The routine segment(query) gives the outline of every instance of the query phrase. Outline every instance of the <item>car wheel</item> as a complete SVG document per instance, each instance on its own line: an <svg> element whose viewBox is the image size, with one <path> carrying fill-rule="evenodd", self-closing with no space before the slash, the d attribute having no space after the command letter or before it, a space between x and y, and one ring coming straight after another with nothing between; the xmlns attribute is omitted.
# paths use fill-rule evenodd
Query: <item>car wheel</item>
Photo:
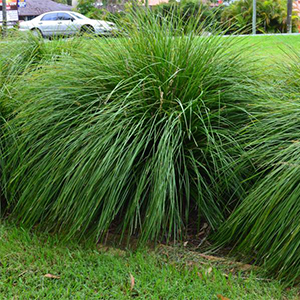
<svg viewBox="0 0 300 300"><path fill-rule="evenodd" d="M43 37L42 32L37 28L35 28L31 30L32 35L38 38L42 38Z"/></svg>
<svg viewBox="0 0 300 300"><path fill-rule="evenodd" d="M93 26L89 25L85 25L81 27L80 33L83 34L94 34L95 32L95 28L94 30Z"/></svg>

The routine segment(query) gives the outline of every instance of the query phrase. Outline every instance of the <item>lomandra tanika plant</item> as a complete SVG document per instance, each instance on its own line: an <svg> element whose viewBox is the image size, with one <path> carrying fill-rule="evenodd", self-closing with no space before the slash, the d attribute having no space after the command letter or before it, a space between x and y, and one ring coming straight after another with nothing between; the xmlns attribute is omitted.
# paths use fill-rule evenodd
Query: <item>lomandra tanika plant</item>
<svg viewBox="0 0 300 300"><path fill-rule="evenodd" d="M248 148L247 155L252 157L253 162L257 168L257 172L260 176L248 195L229 218L227 222L223 224L216 238L222 245L226 244L234 247L236 251L248 255L249 259L265 267L269 275L279 278L289 284L299 282L300 276L300 225L299 221L300 209L299 197L300 193L299 185L300 179L300 142L299 138L300 122L300 113L299 54L287 58L291 66L279 66L279 75L286 80L277 84L277 90L279 94L269 101L263 104L265 109L260 116L260 120L250 132L252 137Z"/></svg>
<svg viewBox="0 0 300 300"><path fill-rule="evenodd" d="M27 81L33 73L43 65L47 64L51 64L61 58L61 56L72 55L74 50L78 48L81 43L81 38L73 41L56 41L52 43L47 43L47 41L28 35L29 36L21 36L0 45L0 177L1 179L3 165L5 164L4 157L4 152L6 147L2 138L3 131L3 127L6 121L14 116L15 111L23 103L23 99L17 96L19 87L23 88ZM2 210L1 208L4 204L4 198L1 187L5 179L0 181L0 214Z"/></svg>
<svg viewBox="0 0 300 300"><path fill-rule="evenodd" d="M43 68L27 79L27 84L19 90L18 98L25 102L16 115L8 124L6 136L7 144L4 172L6 176L5 188L8 196L11 215L27 226L37 225L44 229L62 232L67 237L88 235L99 239L110 228L119 229L125 235L138 234L141 241L162 237L175 238L182 236L190 223L197 224L204 218L214 230L222 223L233 202L244 194L241 182L246 175L235 164L242 150L238 141L238 132L249 120L247 109L254 97L252 90L252 68L242 50L231 49L236 40L223 37L218 34L209 36L198 35L206 29L190 24L182 24L176 19L176 28L171 21L155 17L149 12L139 12L132 16L132 23L123 38L87 40L90 45L89 49L76 54L76 58L66 56L54 64Z"/></svg>

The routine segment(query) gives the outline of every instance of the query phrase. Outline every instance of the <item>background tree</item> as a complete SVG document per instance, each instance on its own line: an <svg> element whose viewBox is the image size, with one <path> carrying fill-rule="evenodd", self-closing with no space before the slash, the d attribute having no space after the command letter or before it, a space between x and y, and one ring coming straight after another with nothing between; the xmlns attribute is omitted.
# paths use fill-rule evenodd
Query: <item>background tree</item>
<svg viewBox="0 0 300 300"><path fill-rule="evenodd" d="M287 0L257 0L257 33L264 33L266 32L270 33L281 32L286 32L287 10ZM241 31L244 33L251 33L251 29L253 6L253 0L240 0L233 3L228 7L224 9L221 20L224 25L223 25L227 30L232 32L237 31ZM295 30L298 21L298 17L294 14L293 18L295 21L293 25Z"/></svg>
<svg viewBox="0 0 300 300"><path fill-rule="evenodd" d="M72 0L53 0L56 2L65 4L70 5L72 5Z"/></svg>

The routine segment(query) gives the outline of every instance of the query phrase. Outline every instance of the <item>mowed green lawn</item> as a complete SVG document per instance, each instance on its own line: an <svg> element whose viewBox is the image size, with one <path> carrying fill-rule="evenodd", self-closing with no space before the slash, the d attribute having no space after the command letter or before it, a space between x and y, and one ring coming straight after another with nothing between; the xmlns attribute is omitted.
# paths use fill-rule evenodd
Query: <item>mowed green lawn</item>
<svg viewBox="0 0 300 300"><path fill-rule="evenodd" d="M249 270L249 266L201 255L201 253L188 250L182 246L170 247L160 246L155 251L150 249L131 251L101 245L95 246L74 243L62 244L55 236L35 235L3 222L0 226L0 299L210 299L300 299L298 292L299 288L286 289L278 282L265 279L261 274L260 270ZM298 36L272 36L238 37L246 47L253 49L255 55L269 65L274 62L288 60L290 55L295 52L300 52L300 35ZM266 68L264 64L256 67ZM87 43L94 42L88 39Z"/></svg>
<svg viewBox="0 0 300 300"><path fill-rule="evenodd" d="M0 299L117 299L195 299L208 300L219 299L223 300L230 299L297 299L297 289L286 289L277 282L264 280L258 273L247 270L249 266L227 261L216 261L209 256L202 256L196 252L185 250L183 246L171 247L161 246L154 250L146 249L135 252L99 245L97 247L59 243L55 237L33 235L9 225L0 224Z"/></svg>
<svg viewBox="0 0 300 300"><path fill-rule="evenodd" d="M240 37L233 37L242 40L241 44L249 48L249 51L259 58L263 59L266 63L270 63L279 62L284 60L288 60L290 55L293 55L298 52L300 56L300 35L290 35L262 36L256 35L258 36Z"/></svg>

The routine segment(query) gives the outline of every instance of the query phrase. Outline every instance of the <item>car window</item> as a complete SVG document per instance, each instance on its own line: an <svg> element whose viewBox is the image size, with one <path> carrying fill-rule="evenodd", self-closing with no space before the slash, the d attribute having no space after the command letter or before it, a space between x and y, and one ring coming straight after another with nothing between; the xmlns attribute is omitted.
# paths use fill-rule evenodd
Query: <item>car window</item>
<svg viewBox="0 0 300 300"><path fill-rule="evenodd" d="M45 15L44 15L41 20L42 21L53 21L57 20L57 13L50 13Z"/></svg>
<svg viewBox="0 0 300 300"><path fill-rule="evenodd" d="M58 13L58 20L70 20L74 19L72 16L67 13Z"/></svg>

